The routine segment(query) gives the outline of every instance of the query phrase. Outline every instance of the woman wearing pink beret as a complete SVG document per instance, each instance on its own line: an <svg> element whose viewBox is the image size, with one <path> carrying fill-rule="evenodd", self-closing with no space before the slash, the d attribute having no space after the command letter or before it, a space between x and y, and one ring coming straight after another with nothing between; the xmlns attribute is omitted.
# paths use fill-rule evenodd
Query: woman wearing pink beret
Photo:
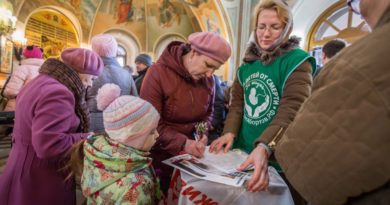
<svg viewBox="0 0 390 205"><path fill-rule="evenodd" d="M163 165L161 161L176 155L183 151L199 157L203 155L207 142L207 138L204 134L200 140L196 141L193 136L195 129L195 124L201 122L206 122L210 125L212 114L214 99L214 81L212 75L219 67L227 61L231 54L231 48L228 42L215 33L207 32L198 32L190 35L188 39L189 43L177 42L173 42L169 44L155 64L150 67L141 86L140 97L150 102L159 112L161 116L159 123L158 130L160 136L151 151L155 169L160 178L163 191L167 191L172 171L170 167Z"/></svg>
<svg viewBox="0 0 390 205"><path fill-rule="evenodd" d="M97 54L87 49L72 48L64 50L61 55L62 61L54 59L49 59L44 62L39 71L39 75L21 90L17 98L13 138L13 145L4 172L0 178L0 204L38 204L42 205L63 204L76 204L75 187L74 179L66 179L69 172L64 166L68 160L69 151L74 144L88 136L89 114L85 100L85 87L92 82L92 75L97 76L102 72L103 62Z"/></svg>

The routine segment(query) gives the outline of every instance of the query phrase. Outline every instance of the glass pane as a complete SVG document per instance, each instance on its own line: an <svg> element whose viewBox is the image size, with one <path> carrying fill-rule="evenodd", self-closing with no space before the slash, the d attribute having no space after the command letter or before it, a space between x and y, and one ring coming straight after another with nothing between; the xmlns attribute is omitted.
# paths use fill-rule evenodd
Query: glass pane
<svg viewBox="0 0 390 205"><path fill-rule="evenodd" d="M117 56L125 56L126 55L126 51L122 46L118 46L117 52Z"/></svg>
<svg viewBox="0 0 390 205"><path fill-rule="evenodd" d="M121 67L123 67L125 64L125 58L122 56L117 56L116 58Z"/></svg>
<svg viewBox="0 0 390 205"><path fill-rule="evenodd" d="M356 27L362 23L363 21L362 17L358 15L354 14L353 13L352 23L352 27Z"/></svg>
<svg viewBox="0 0 390 205"><path fill-rule="evenodd" d="M327 37L337 35L338 33L335 29L331 27L326 23L322 23L320 27L319 27L315 36L315 41L319 41Z"/></svg>

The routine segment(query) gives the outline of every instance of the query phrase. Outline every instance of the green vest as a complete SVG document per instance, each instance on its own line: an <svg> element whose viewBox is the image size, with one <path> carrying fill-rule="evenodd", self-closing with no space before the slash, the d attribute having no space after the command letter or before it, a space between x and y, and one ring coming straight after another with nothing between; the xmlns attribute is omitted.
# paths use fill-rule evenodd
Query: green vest
<svg viewBox="0 0 390 205"><path fill-rule="evenodd" d="M315 59L309 56L309 54L300 49L294 49L276 59L270 65L265 65L258 60L248 64L244 64L240 66L237 75L239 81L243 89L244 103L244 113L242 122L238 137L233 144L233 148L238 148L250 153L254 148L254 141L259 137L272 121L278 110L284 87L286 81L293 71L305 61L308 60L312 65L314 75L315 69Z"/></svg>

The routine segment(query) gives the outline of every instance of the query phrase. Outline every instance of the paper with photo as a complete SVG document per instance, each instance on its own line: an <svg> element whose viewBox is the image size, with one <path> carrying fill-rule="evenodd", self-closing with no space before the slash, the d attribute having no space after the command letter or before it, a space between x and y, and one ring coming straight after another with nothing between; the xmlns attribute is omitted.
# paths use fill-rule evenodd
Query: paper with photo
<svg viewBox="0 0 390 205"><path fill-rule="evenodd" d="M199 159L191 155L187 154L176 156L169 159L162 161L166 164L185 172L190 175L198 178L215 182L229 185L233 186L238 187L242 186L246 179L250 178L251 174L244 172L240 172L235 169L246 159L247 155L244 153L240 153L231 151L227 153L216 154L208 153L208 146L205 153L203 158Z"/></svg>

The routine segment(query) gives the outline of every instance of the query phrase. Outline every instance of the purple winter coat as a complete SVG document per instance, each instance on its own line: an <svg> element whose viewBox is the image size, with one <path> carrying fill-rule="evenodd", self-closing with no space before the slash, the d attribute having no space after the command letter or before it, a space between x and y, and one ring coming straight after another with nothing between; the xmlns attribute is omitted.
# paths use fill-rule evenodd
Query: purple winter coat
<svg viewBox="0 0 390 205"><path fill-rule="evenodd" d="M75 184L73 179L64 181L68 173L62 169L66 161L66 156L73 144L89 135L85 133L76 133L80 121L78 117L75 113L75 99L73 94L68 88L61 84L56 80L44 74L41 74L27 85L26 85L18 95L16 108L13 138L13 146L3 174L0 177L0 204L4 205L11 204L37 204L41 205L64 204L68 205L76 203L75 192Z"/></svg>

